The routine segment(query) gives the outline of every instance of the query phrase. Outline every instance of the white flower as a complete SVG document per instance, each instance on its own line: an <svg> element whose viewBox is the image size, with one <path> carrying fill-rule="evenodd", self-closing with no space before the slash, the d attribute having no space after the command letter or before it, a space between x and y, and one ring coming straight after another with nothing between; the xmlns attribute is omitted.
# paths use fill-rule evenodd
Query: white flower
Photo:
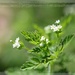
<svg viewBox="0 0 75 75"><path fill-rule="evenodd" d="M45 39L45 37L43 35L40 40L40 41L44 41Z"/></svg>
<svg viewBox="0 0 75 75"><path fill-rule="evenodd" d="M61 25L55 26L57 25L52 24L54 25L49 26L52 28L50 29L54 31L53 32L59 31L62 27Z"/></svg>
<svg viewBox="0 0 75 75"><path fill-rule="evenodd" d="M59 24L60 22L60 20L56 20L55 24L56 23Z"/></svg>
<svg viewBox="0 0 75 75"><path fill-rule="evenodd" d="M50 25L49 25L44 28L44 29L46 33L50 33Z"/></svg>
<svg viewBox="0 0 75 75"><path fill-rule="evenodd" d="M43 47L45 45L42 43L40 43L40 47Z"/></svg>
<svg viewBox="0 0 75 75"><path fill-rule="evenodd" d="M58 31L58 27L57 26L53 24L52 26L51 24L51 31L52 29L54 33L55 32Z"/></svg>
<svg viewBox="0 0 75 75"><path fill-rule="evenodd" d="M46 41L47 45L49 42L49 40L47 38Z"/></svg>
<svg viewBox="0 0 75 75"><path fill-rule="evenodd" d="M51 31L52 29L53 31L54 32L58 31L63 27L61 25L55 26L57 25L52 24L54 25L49 25L44 28L44 29L46 33L50 33ZM60 20L56 20L55 24L56 23L59 24L60 22Z"/></svg>
<svg viewBox="0 0 75 75"><path fill-rule="evenodd" d="M9 41L12 42L12 40Z"/></svg>
<svg viewBox="0 0 75 75"><path fill-rule="evenodd" d="M50 26L51 30L56 28L56 24L55 26L54 24Z"/></svg>
<svg viewBox="0 0 75 75"><path fill-rule="evenodd" d="M20 46L20 44L19 39L20 41L19 37L17 38L16 39L14 45L13 43L13 48L17 48L15 47L19 48Z"/></svg>

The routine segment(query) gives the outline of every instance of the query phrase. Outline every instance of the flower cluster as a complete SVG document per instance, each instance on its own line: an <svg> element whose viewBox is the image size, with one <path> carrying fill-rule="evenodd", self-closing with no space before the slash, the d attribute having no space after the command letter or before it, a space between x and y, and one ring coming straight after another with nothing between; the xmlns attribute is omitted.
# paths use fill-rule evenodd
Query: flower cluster
<svg viewBox="0 0 75 75"><path fill-rule="evenodd" d="M40 40L41 44L40 42L40 47L43 47L44 45L44 41L47 45L49 43L49 39L46 39L43 35Z"/></svg>
<svg viewBox="0 0 75 75"><path fill-rule="evenodd" d="M20 41L19 37L17 38L16 38L15 42L13 44L13 48L20 48L20 44L19 39ZM12 40L9 41L12 42Z"/></svg>
<svg viewBox="0 0 75 75"><path fill-rule="evenodd" d="M54 24L46 26L44 29L46 33L50 33L52 29L53 33L54 32L60 31L62 27L60 24L59 26L60 20L56 20L56 22L55 22L57 25Z"/></svg>
<svg viewBox="0 0 75 75"><path fill-rule="evenodd" d="M50 29L54 31L52 32L61 31L59 30L63 27L60 25L57 26L55 25L54 24L50 26Z"/></svg>

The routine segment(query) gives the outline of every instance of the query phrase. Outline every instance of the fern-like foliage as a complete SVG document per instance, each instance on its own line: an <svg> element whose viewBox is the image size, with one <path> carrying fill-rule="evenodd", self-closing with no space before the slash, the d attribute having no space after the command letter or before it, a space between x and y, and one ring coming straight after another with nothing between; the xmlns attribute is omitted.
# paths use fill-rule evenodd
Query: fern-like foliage
<svg viewBox="0 0 75 75"><path fill-rule="evenodd" d="M55 25L55 24L53 25L49 25L43 29L37 26L35 26L36 31L32 32L27 32L23 31L20 33L24 36L25 40L34 45L35 46L31 49L27 51L31 54L31 57L29 61L25 62L21 68L22 69L26 70L27 69L34 69L44 67L46 67L50 64L54 63L59 56L63 51L63 50L66 46L72 39L74 36L74 34L68 35L65 37L61 37L61 35L60 35L63 31L62 30L63 26L61 26L59 22L61 21L59 20L58 20L54 23L58 23ZM18 40L18 43L17 43L13 45L17 45L14 47L17 47L19 43L19 45L21 45ZM25 49L28 49L26 46ZM22 44L22 46L24 46L23 43Z"/></svg>

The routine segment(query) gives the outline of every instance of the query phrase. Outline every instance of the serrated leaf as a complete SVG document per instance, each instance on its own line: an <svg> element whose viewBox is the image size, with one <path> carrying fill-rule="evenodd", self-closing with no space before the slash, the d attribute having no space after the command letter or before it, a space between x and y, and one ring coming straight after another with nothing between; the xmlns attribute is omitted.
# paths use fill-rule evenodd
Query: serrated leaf
<svg viewBox="0 0 75 75"><path fill-rule="evenodd" d="M32 52L37 52L37 53L41 51L40 47L36 47L34 48L33 48Z"/></svg>
<svg viewBox="0 0 75 75"><path fill-rule="evenodd" d="M31 59L31 60L37 63L40 63L40 60L38 58L34 57Z"/></svg>
<svg viewBox="0 0 75 75"><path fill-rule="evenodd" d="M31 62L28 62L24 63L21 67L21 69L25 70L28 69L33 69L35 64Z"/></svg>
<svg viewBox="0 0 75 75"><path fill-rule="evenodd" d="M67 36L63 39L61 40L60 44L62 47L63 50L67 44L71 41L74 36L75 35L69 35Z"/></svg>
<svg viewBox="0 0 75 75"><path fill-rule="evenodd" d="M35 45L39 43L40 39L40 35L37 31L33 32L28 32L22 31L21 34L26 38L24 39Z"/></svg>
<svg viewBox="0 0 75 75"><path fill-rule="evenodd" d="M45 67L44 64L44 63L33 64L32 62L28 62L22 65L24 66L21 66L21 69L24 70L28 70L40 68Z"/></svg>

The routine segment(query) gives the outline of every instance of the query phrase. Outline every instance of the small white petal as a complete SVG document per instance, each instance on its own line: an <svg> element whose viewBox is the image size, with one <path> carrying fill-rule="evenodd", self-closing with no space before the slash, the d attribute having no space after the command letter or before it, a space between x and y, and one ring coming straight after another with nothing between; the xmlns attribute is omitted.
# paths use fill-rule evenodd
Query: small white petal
<svg viewBox="0 0 75 75"><path fill-rule="evenodd" d="M19 42L17 45L17 48L21 47L20 46Z"/></svg>
<svg viewBox="0 0 75 75"><path fill-rule="evenodd" d="M61 25L55 26L57 25L52 24L54 25L51 25L51 30L53 30L53 32L59 31L62 27Z"/></svg>
<svg viewBox="0 0 75 75"><path fill-rule="evenodd" d="M15 42L13 45L13 48L17 47L16 46Z"/></svg>
<svg viewBox="0 0 75 75"><path fill-rule="evenodd" d="M21 39L18 38L20 37L16 38L15 42L17 42Z"/></svg>
<svg viewBox="0 0 75 75"><path fill-rule="evenodd" d="M40 47L43 47L44 44L42 43L40 43Z"/></svg>
<svg viewBox="0 0 75 75"><path fill-rule="evenodd" d="M60 23L60 20L56 20L55 24L56 22L57 24Z"/></svg>
<svg viewBox="0 0 75 75"><path fill-rule="evenodd" d="M52 30L53 29L56 28L56 24L55 26L54 24L50 26Z"/></svg>
<svg viewBox="0 0 75 75"><path fill-rule="evenodd" d="M46 41L47 45L49 42L49 40L47 38Z"/></svg>
<svg viewBox="0 0 75 75"><path fill-rule="evenodd" d="M53 30L54 32L59 31L58 27L55 27Z"/></svg>
<svg viewBox="0 0 75 75"><path fill-rule="evenodd" d="M12 40L9 41L12 42Z"/></svg>
<svg viewBox="0 0 75 75"><path fill-rule="evenodd" d="M20 37L16 38L14 45L13 43L13 48L19 48L20 46L19 38Z"/></svg>
<svg viewBox="0 0 75 75"><path fill-rule="evenodd" d="M45 39L45 37L43 35L40 40L40 41L44 41Z"/></svg>

